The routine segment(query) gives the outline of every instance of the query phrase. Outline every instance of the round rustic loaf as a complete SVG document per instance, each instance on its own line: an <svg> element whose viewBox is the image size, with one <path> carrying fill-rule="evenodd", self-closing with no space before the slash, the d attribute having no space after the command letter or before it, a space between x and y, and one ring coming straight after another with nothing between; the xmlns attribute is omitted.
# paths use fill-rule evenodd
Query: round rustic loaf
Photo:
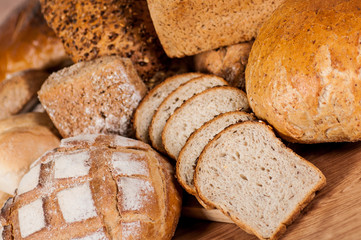
<svg viewBox="0 0 361 240"><path fill-rule="evenodd" d="M153 26L147 6L146 0L133 1L113 0L97 0L93 1L83 0L41 0L42 9L46 20L50 26L63 41L65 49L75 62L87 60L91 60L99 56L116 54L125 57L130 58L141 78L146 81L152 77L155 73L164 68L163 61L166 56L160 44Z"/></svg>
<svg viewBox="0 0 361 240"><path fill-rule="evenodd" d="M44 113L28 113L14 116L0 121L0 206L2 206L8 197L13 195L22 177L28 170L31 164L38 158L47 151L59 146L59 138L55 132L55 128L48 116Z"/></svg>
<svg viewBox="0 0 361 240"><path fill-rule="evenodd" d="M288 0L277 9L261 29L251 51L246 71L246 88L250 105L256 116L267 121L286 139L293 142L308 143L354 141L361 140L361 126L360 122L361 114L361 21L361 0L327 0L323 1L303 0Z"/></svg>
<svg viewBox="0 0 361 240"><path fill-rule="evenodd" d="M173 175L173 169L171 165L148 145L138 141L114 135L83 135L72 138L63 139L60 147L45 154L35 163L21 181L15 197L6 204L3 210L3 239L99 239L171 239L175 231L181 208L181 196Z"/></svg>

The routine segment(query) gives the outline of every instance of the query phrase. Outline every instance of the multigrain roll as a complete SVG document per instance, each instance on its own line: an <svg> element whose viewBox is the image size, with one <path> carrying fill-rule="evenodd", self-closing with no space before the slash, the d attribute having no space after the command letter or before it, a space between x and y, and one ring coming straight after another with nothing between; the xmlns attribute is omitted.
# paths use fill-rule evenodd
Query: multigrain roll
<svg viewBox="0 0 361 240"><path fill-rule="evenodd" d="M44 113L28 113L11 117L0 121L0 206L2 206L8 197L13 196L21 178L28 170L31 164L38 158L47 151L52 149L58 146L60 141L55 129L48 116Z"/></svg>
<svg viewBox="0 0 361 240"><path fill-rule="evenodd" d="M131 59L141 78L146 81L153 77L156 73L165 67L164 62L166 56L159 42L152 23L147 6L146 0L131 1L115 0L92 1L84 0L40 0L45 18L49 25L63 41L65 49L75 62L89 60L106 55L118 55Z"/></svg>
<svg viewBox="0 0 361 240"><path fill-rule="evenodd" d="M74 136L83 133L111 133L126 136L133 136L133 132L131 120L135 110L147 91L146 87L138 75L131 61L128 59L117 56L105 56L94 60L77 63L69 67L52 74L42 86L38 93L40 101L62 136L67 137Z"/></svg>
<svg viewBox="0 0 361 240"><path fill-rule="evenodd" d="M84 135L62 140L59 148L50 151L39 159L21 181L16 197L6 205L2 212L3 239L56 239L118 239L167 240L172 238L178 222L181 206L181 196L173 174L173 168L163 157L142 142L114 135Z"/></svg>
<svg viewBox="0 0 361 240"><path fill-rule="evenodd" d="M282 137L290 141L302 143L309 143L355 141L361 140L361 126L360 122L361 114L361 80L360 76L361 62L360 54L361 50L361 2L357 0L327 0L323 1L303 0L289 0L279 7L263 26L252 48L246 71L246 85L249 102L256 116L269 122L279 133Z"/></svg>

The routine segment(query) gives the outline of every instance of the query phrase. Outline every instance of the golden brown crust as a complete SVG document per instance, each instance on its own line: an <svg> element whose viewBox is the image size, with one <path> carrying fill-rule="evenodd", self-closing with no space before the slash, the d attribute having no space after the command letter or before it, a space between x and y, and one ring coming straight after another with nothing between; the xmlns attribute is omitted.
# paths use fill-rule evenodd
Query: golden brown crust
<svg viewBox="0 0 361 240"><path fill-rule="evenodd" d="M72 0L41 0L42 10L48 23L56 33L63 41L65 49L75 62L93 59L105 55L112 55L116 54L131 59L141 78L145 81L149 80L158 71L164 68L163 62L165 55L158 41L149 13L145 0L138 1L108 0L104 1Z"/></svg>
<svg viewBox="0 0 361 240"><path fill-rule="evenodd" d="M16 114L20 112L31 100L37 96L37 92L40 88L43 82L45 81L49 74L46 72L39 70L27 70L29 71L24 71L13 74L5 80L0 82L0 120Z"/></svg>
<svg viewBox="0 0 361 240"><path fill-rule="evenodd" d="M205 147L198 161L195 172L194 177L194 181L196 190L199 197L202 201L208 205L213 206L222 211L226 215L232 219L237 225L248 233L256 235L259 239L270 240L277 240L286 230L287 226L291 224L299 214L304 207L315 197L315 192L321 190L326 184L326 179L322 172L315 166L312 163L301 157L300 158L308 165L318 172L320 177L319 181L309 193L300 203L286 219L284 223L282 223L274 234L274 235L266 239L261 236L257 231L246 224L239 219L228 212L227 209L224 209L204 196L199 190L199 184L197 180L197 173L199 170L200 163L203 161L203 156L207 149L211 147L212 143L216 141L223 133L227 131L231 131L236 128L240 125L255 124L261 124L267 126L268 131L273 135L275 140L278 142L279 146L285 150L294 154L293 150L287 148L281 140L277 138L270 126L263 122L243 122L232 125L225 129L215 136L211 142Z"/></svg>
<svg viewBox="0 0 361 240"><path fill-rule="evenodd" d="M361 13L361 2L357 0L346 1L342 0L312 1L295 0L287 1L277 9L267 22L263 26L252 48L246 71L246 85L249 102L256 116L269 122L279 133L286 140L294 142L307 143L357 141L361 139L361 124L359 124L361 113L360 71L361 67L360 49Z"/></svg>
<svg viewBox="0 0 361 240"><path fill-rule="evenodd" d="M68 58L60 40L56 37L54 32L48 27L41 13L39 1L37 0L24 1L24 2L19 8L13 11L0 27L0 82L12 73L29 69L42 69L55 66L67 60Z"/></svg>
<svg viewBox="0 0 361 240"><path fill-rule="evenodd" d="M1 222L4 227L12 226L12 231L5 230L6 234L12 233L9 237L17 239L40 239L69 239L80 238L95 234L97 239L125 239L131 236L137 239L161 239L167 240L172 238L179 218L181 206L181 197L179 189L172 175L172 167L168 162L146 144L135 140L113 135L86 135L68 139L64 139L60 147L49 152L40 158L33 168L40 167L39 185L16 194L15 201L9 205L10 215L2 214L6 221ZM69 158L70 154L80 154L77 160L78 171L63 171L58 169L69 170L73 165L63 165L57 168L54 159L61 157ZM33 225L25 218L20 215L29 204L39 203L37 207L38 213L33 207L34 214L39 213L40 221L36 221ZM82 193L86 197L80 202L71 197ZM72 195L64 197L63 192L72 191ZM76 208L71 207L80 204L87 207ZM68 173L73 174L81 174L74 177L69 177ZM47 221L41 221L42 216ZM72 208L73 212L66 211ZM84 192L79 192L80 188Z"/></svg>

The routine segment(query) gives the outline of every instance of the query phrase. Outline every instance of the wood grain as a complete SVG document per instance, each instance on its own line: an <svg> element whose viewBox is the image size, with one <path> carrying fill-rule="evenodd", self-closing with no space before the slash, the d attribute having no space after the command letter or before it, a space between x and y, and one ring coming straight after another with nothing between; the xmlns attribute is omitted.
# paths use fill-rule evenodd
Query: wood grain
<svg viewBox="0 0 361 240"><path fill-rule="evenodd" d="M299 154L317 166L325 175L327 179L327 186L318 193L316 197L306 208L296 220L287 230L282 239L288 240L315 239L319 240L338 239L357 240L361 239L361 143L336 143L332 144L302 145L293 145L292 148ZM251 240L258 239L253 236L247 234L241 230L234 224L218 223L182 218L174 239L178 240L195 239L228 239Z"/></svg>

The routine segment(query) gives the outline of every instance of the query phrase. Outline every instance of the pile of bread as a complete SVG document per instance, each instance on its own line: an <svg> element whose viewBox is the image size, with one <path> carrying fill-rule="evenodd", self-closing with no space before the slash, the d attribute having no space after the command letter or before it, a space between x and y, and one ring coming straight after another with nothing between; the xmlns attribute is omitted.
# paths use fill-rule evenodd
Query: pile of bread
<svg viewBox="0 0 361 240"><path fill-rule="evenodd" d="M232 219L238 226L261 239L277 239L326 182L324 175L313 165L285 146L278 136L288 141L302 143L357 141L361 140L361 77L361 3L356 0L331 0L315 2L311 0L216 1L194 0L89 1L85 0L29 0L17 9L0 28L0 162L0 199L5 202L0 215L0 239L171 239L175 232L181 210L182 200L181 186L206 208L217 208Z"/></svg>

